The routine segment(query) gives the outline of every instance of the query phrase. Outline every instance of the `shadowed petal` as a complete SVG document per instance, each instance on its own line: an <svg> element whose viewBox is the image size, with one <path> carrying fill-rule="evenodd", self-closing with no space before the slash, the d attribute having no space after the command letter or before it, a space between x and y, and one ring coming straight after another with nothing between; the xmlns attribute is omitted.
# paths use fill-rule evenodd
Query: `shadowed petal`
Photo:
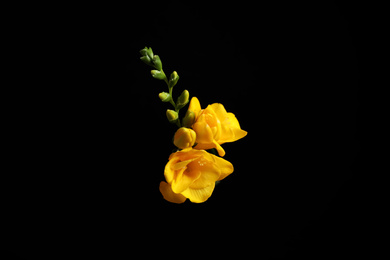
<svg viewBox="0 0 390 260"><path fill-rule="evenodd" d="M195 189L189 188L182 193L185 197L189 198L191 202L196 203L200 203L204 202L211 196L213 191L215 187L215 183L211 183L213 184L209 186L201 189Z"/></svg>
<svg viewBox="0 0 390 260"><path fill-rule="evenodd" d="M160 184L159 189L163 196L165 200L169 201L169 202L181 204L187 199L183 195L174 193L172 190L170 185L165 182L161 181Z"/></svg>

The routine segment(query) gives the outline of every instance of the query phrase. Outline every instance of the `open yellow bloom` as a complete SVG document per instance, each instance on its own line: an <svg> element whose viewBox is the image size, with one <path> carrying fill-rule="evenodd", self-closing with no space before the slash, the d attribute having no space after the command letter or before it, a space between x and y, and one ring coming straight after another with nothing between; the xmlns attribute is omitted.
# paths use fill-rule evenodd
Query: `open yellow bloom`
<svg viewBox="0 0 390 260"><path fill-rule="evenodd" d="M171 154L164 172L166 182L160 182L160 191L165 199L174 203L183 203L188 198L191 202L198 203L206 201L211 195L214 189L216 181L223 179L232 173L234 169L232 164L226 160L202 150L198 150L190 148L185 149Z"/></svg>
<svg viewBox="0 0 390 260"><path fill-rule="evenodd" d="M228 113L222 104L216 103L210 105L205 109L201 109L199 101L195 96L191 100L186 116L191 114L192 118L192 127L197 136L195 149L201 149L208 150L206 149L216 148L220 156L224 156L225 152L221 145L223 143L236 141L246 136L248 132L242 130L237 119L233 113Z"/></svg>

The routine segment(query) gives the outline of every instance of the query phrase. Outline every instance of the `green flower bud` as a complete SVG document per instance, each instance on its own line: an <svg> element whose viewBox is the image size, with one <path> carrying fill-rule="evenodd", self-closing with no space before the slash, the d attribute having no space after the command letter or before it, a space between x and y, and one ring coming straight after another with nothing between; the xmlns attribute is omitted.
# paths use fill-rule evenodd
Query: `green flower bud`
<svg viewBox="0 0 390 260"><path fill-rule="evenodd" d="M150 62L152 61L154 56L153 53L152 49L147 47L143 48L145 49L140 50L140 54L144 57L146 57L146 59L142 59L144 60L142 61L147 60ZM149 65L148 62L147 64ZM151 66L153 66L152 64Z"/></svg>
<svg viewBox="0 0 390 260"><path fill-rule="evenodd" d="M176 104L178 109L180 109L186 105L189 101L189 94L188 90L184 90L180 96L178 97L177 102Z"/></svg>
<svg viewBox="0 0 390 260"><path fill-rule="evenodd" d="M162 92L160 93L159 94L159 98L160 98L162 102L169 102L171 98L170 94L166 92Z"/></svg>
<svg viewBox="0 0 390 260"><path fill-rule="evenodd" d="M174 87L177 83L178 79L179 81L179 76L175 70L170 76L169 82L168 84L169 88L170 88Z"/></svg>
<svg viewBox="0 0 390 260"><path fill-rule="evenodd" d="M178 119L178 113L176 111L168 109L166 112L166 114L168 121L172 123L176 123Z"/></svg>
<svg viewBox="0 0 390 260"><path fill-rule="evenodd" d="M142 49L139 51L142 56L147 56L147 54L148 48L146 47L143 49Z"/></svg>
<svg viewBox="0 0 390 260"><path fill-rule="evenodd" d="M153 60L153 55L154 57L152 49L150 46L147 50L147 57L148 55L150 59Z"/></svg>
<svg viewBox="0 0 390 260"><path fill-rule="evenodd" d="M150 66L154 66L153 65L149 57L148 56L144 56L139 58L146 64Z"/></svg>
<svg viewBox="0 0 390 260"><path fill-rule="evenodd" d="M166 75L161 71L157 70L151 70L151 73L153 77L157 79L162 80L166 79Z"/></svg>
<svg viewBox="0 0 390 260"><path fill-rule="evenodd" d="M160 71L162 70L162 63L158 55L154 55L153 59L153 63L155 68Z"/></svg>
<svg viewBox="0 0 390 260"><path fill-rule="evenodd" d="M187 111L185 116L182 121L182 124L183 126L188 128L192 126L195 120L195 113L191 111Z"/></svg>

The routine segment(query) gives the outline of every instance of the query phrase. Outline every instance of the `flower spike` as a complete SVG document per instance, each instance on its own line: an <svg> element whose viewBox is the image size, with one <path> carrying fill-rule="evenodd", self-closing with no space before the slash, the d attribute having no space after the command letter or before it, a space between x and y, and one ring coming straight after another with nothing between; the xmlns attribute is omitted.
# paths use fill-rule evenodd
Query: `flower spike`
<svg viewBox="0 0 390 260"><path fill-rule="evenodd" d="M203 110L197 97L192 97L190 102L189 90L183 90L175 102L173 98L173 89L177 85L179 78L178 72L174 71L170 74L169 80L163 70L162 62L159 55L155 55L150 47L146 47L140 51L142 61L149 66L153 67L151 74L154 78L165 81L168 88L168 92L160 92L158 96L162 102L169 103L174 107L166 110L166 117L169 122L178 126L178 130L174 133L173 144L179 149L170 155L164 171L165 181L161 181L159 189L164 199L170 202L179 204L183 203L188 199L194 203L202 203L208 200L214 191L215 185L228 176L234 171L233 165L222 157L227 153L222 146L224 143L236 141L246 136L247 132L242 129L236 117L233 113L227 112L222 104L216 103L207 106ZM180 109L184 108L189 103L190 103L184 117L180 120Z"/></svg>

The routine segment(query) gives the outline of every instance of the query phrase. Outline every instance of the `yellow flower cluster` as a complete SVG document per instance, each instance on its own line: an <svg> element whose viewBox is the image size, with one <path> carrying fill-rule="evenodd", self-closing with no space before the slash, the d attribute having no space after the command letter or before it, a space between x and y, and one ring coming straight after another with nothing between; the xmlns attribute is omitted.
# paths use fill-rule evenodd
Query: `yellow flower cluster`
<svg viewBox="0 0 390 260"><path fill-rule="evenodd" d="M228 113L222 104L216 103L210 105L205 109L201 109L199 100L193 96L183 122L184 127L179 128L175 134L174 139L174 143L178 148L183 150L171 154L164 172L166 182L160 182L160 191L166 200L175 203L182 203L188 198L191 202L198 203L206 201L211 195L215 186L215 182L223 179L233 172L233 165L225 159L204 151L215 147L221 157L225 156L225 151L221 146L223 143L236 141L246 136L247 132L241 129L238 121L233 113Z"/></svg>
<svg viewBox="0 0 390 260"><path fill-rule="evenodd" d="M199 101L195 96L191 100L187 112L182 120L179 119L179 111L189 102L189 94L188 90L184 90L175 102L173 98L173 89L179 79L179 74L174 70L168 78L164 71L161 60L158 55L154 54L152 48L146 47L140 51L142 61L149 66L154 67L151 71L151 75L158 80L165 81L168 87L168 92L163 92L159 93L159 97L162 102L169 103L173 106L173 109L167 109L166 114L168 121L173 124L175 124L180 128L175 132L173 143L179 150L170 155L168 163L166 164L164 173L166 182L162 181L160 184L160 191L165 199L170 202L177 203L182 203L188 198L191 202L198 203L204 202L211 196L215 186L216 181L222 180L233 172L233 165L222 157L226 154L221 145L228 142L234 142L246 136L247 132L241 129L239 122L233 113L227 112L222 104L216 103L209 105L204 109L202 109ZM216 156L215 149L219 156Z"/></svg>

